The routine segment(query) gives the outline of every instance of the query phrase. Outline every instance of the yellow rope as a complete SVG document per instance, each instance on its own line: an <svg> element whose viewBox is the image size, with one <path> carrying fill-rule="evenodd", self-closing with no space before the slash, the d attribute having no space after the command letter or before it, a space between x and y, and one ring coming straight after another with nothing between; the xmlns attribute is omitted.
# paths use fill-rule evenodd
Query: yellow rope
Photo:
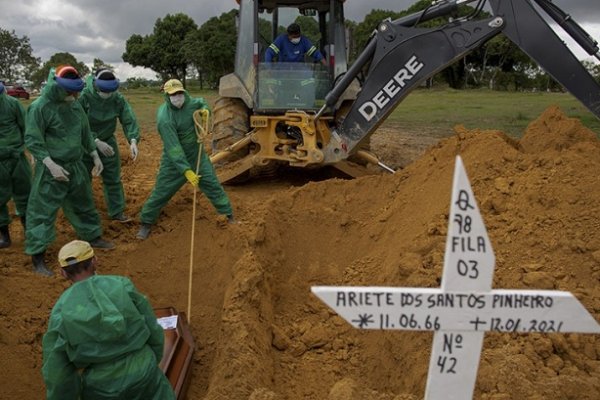
<svg viewBox="0 0 600 400"><path fill-rule="evenodd" d="M191 318L191 309L192 287L193 276L194 254L195 232L196 210L196 200L198 189L196 185L193 192L193 204L192 223L190 245L190 257L189 272L188 293L187 316L188 325L190 324ZM203 140L208 135L209 129L209 118L204 118L201 110L194 111L193 118L199 147L195 172L198 175L200 164L201 155L203 150Z"/></svg>

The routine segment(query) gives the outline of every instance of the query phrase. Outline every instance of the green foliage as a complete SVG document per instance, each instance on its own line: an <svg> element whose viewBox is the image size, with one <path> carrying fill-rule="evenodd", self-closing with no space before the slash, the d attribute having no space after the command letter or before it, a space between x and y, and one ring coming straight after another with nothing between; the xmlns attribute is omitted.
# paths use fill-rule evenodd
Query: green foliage
<svg viewBox="0 0 600 400"><path fill-rule="evenodd" d="M31 47L29 42L29 38L25 36L19 38L14 31L8 31L0 28L0 78L10 82L21 80L29 80L36 69L39 67L40 59L33 56Z"/></svg>
<svg viewBox="0 0 600 400"><path fill-rule="evenodd" d="M79 61L71 54L67 52L63 52L61 53L56 53L47 61L32 75L31 79L35 87L42 85L40 84L47 79L50 69L53 67L57 67L61 65L70 65L77 69L81 76L87 75L90 71L88 67L84 63Z"/></svg>
<svg viewBox="0 0 600 400"><path fill-rule="evenodd" d="M234 67L237 33L235 19L238 11L234 9L222 14L218 17L214 17L205 22L201 27L186 38L183 48L183 54L188 61L195 65L200 77L200 81L202 86L206 83L210 87L216 87L221 76L233 72Z"/></svg>
<svg viewBox="0 0 600 400"><path fill-rule="evenodd" d="M93 66L92 71L95 71L101 68L105 68L114 71L114 67L111 65L98 58L94 58L93 62Z"/></svg>
<svg viewBox="0 0 600 400"><path fill-rule="evenodd" d="M587 60L582 62L583 64L589 72L595 79L597 81L600 83L600 64L595 63Z"/></svg>
<svg viewBox="0 0 600 400"><path fill-rule="evenodd" d="M259 18L258 22L259 38L264 46L268 46L274 39L272 31L272 23L264 18Z"/></svg>
<svg viewBox="0 0 600 400"><path fill-rule="evenodd" d="M142 66L151 69L159 74L163 80L171 78L178 78L185 82L186 72L189 61L185 54L184 43L187 36L197 31L197 25L190 17L182 13L173 15L167 14L164 19L157 19L152 34L145 36L133 35L126 41L126 50L122 57L124 61L135 66Z"/></svg>
<svg viewBox="0 0 600 400"><path fill-rule="evenodd" d="M358 23L353 32L352 42L354 43L354 49L355 51L350 54L350 59L351 61L355 60L358 55L366 46L373 32L383 20L390 18L393 20L399 17L401 13L387 10L373 9L370 13L366 15L364 20L360 23Z"/></svg>
<svg viewBox="0 0 600 400"><path fill-rule="evenodd" d="M128 78L125 85L128 90L130 89L134 89L150 87L155 87L158 89L160 86L160 82L146 79L142 78L133 77L129 78Z"/></svg>
<svg viewBox="0 0 600 400"><path fill-rule="evenodd" d="M517 46L504 35L498 35L457 62L446 68L433 78L434 82L443 83L454 89L463 89L467 87L485 87L501 90L544 90L552 91L560 89L558 84L543 71ZM419 0L407 9L400 12L381 10L372 10L363 21L357 24L346 22L350 36L349 45L350 62L354 61L365 47L374 31L382 21L388 18L393 20L425 10L432 4L430 0ZM474 9L469 6L462 5L451 15L436 18L429 21L419 21L418 26L427 28L442 26L448 22L449 17L454 18L468 16L478 19L491 17L488 12L482 11L477 15L473 16ZM591 65L589 71L600 81L600 66L596 71Z"/></svg>
<svg viewBox="0 0 600 400"><path fill-rule="evenodd" d="M319 25L316 19L312 17L306 16L298 16L295 21L300 27L302 35L307 37L313 44L317 45L321 38L321 34L319 29Z"/></svg>

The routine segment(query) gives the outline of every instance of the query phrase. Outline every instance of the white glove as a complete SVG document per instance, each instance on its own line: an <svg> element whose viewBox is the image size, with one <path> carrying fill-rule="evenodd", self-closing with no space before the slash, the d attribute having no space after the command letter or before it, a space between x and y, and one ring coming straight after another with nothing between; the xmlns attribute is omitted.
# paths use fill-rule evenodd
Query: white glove
<svg viewBox="0 0 600 400"><path fill-rule="evenodd" d="M93 176L99 176L102 172L104 168L97 151L94 151L90 154L93 160L94 166L91 172Z"/></svg>
<svg viewBox="0 0 600 400"><path fill-rule="evenodd" d="M136 139L132 139L130 143L130 151L133 161L136 161L137 157L139 153Z"/></svg>
<svg viewBox="0 0 600 400"><path fill-rule="evenodd" d="M97 149L105 156L110 157L114 155L114 149L110 145L105 142L98 139L95 139Z"/></svg>
<svg viewBox="0 0 600 400"><path fill-rule="evenodd" d="M43 158L43 163L48 169L55 180L65 182L69 181L68 175L69 177L69 172L59 165L54 162L50 157Z"/></svg>

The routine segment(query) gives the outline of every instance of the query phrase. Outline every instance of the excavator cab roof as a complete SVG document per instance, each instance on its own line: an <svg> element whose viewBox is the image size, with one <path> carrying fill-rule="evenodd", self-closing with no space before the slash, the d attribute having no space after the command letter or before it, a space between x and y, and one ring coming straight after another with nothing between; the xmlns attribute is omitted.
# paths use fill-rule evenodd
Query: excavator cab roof
<svg viewBox="0 0 600 400"><path fill-rule="evenodd" d="M297 7L300 9L312 9L322 11L329 10L330 0L274 0L259 0L259 7L266 10L270 11L279 7ZM239 5L240 0L236 0ZM341 0L342 4L346 0Z"/></svg>

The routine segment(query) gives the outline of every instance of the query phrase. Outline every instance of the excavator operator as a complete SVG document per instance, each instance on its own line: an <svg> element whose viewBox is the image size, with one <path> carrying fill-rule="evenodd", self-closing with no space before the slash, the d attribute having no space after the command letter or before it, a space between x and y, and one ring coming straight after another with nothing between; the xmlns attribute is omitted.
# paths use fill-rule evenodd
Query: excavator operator
<svg viewBox="0 0 600 400"><path fill-rule="evenodd" d="M275 57L281 62L303 62L305 55L311 57L316 61L321 62L321 64L326 65L326 60L322 54L311 42L308 38L302 35L300 26L296 23L291 23L287 29L287 34L283 34L279 35L266 51L265 56L265 62L271 63Z"/></svg>

